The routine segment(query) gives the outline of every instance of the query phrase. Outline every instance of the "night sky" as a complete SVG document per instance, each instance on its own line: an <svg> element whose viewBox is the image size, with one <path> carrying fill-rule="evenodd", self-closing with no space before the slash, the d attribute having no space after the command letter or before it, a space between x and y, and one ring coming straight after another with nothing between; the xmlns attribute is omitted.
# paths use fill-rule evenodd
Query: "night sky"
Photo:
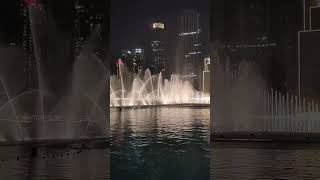
<svg viewBox="0 0 320 180"><path fill-rule="evenodd" d="M19 3L19 1L15 0L9 0L11 1L6 1L2 2L1 0L0 11L0 24L1 22L0 31L0 43L5 43L9 42L14 41L15 35L16 34L21 30L22 24L22 19L20 18L18 13L17 10Z"/></svg>
<svg viewBox="0 0 320 180"><path fill-rule="evenodd" d="M111 19L111 31L110 35L111 39L111 52L114 54L118 54L121 49L129 48L142 47L146 42L146 36L149 28L154 19L158 19L164 22L169 32L169 39L176 38L177 36L177 18L179 13L185 9L195 9L200 12L202 23L202 29L206 37L203 39L209 39L208 31L209 27L209 0L133 0L111 0L111 13L110 11ZM3 41L10 41L15 37L10 36L16 34L16 31L20 30L22 26L22 21L16 11L19 4L19 0L11 0L7 1L4 1L0 7L1 12L0 20L2 25L0 34L0 38Z"/></svg>
<svg viewBox="0 0 320 180"><path fill-rule="evenodd" d="M129 48L133 48L138 46L142 46L145 42L146 36L148 32L148 27L150 27L153 20L158 19L164 21L168 29L170 38L176 36L178 32L177 33L178 24L177 20L179 13L186 9L193 9L197 10L200 14L202 23L202 28L206 37L203 39L209 39L208 31L209 27L209 1L207 0L135 0L111 0L111 48L113 55L117 55L121 49Z"/></svg>

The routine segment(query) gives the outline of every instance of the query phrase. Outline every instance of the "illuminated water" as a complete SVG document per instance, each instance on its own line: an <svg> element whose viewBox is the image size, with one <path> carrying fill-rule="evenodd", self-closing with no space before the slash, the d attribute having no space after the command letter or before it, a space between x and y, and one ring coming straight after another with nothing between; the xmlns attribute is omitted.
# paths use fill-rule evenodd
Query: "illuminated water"
<svg viewBox="0 0 320 180"><path fill-rule="evenodd" d="M125 109L120 112L116 109L111 109L111 135L112 139L111 152L111 179L116 180L130 179L133 180L151 179L156 180L176 180L180 179L187 180L205 180L209 179L209 127L210 121L209 108L188 108L164 107L162 108Z"/></svg>

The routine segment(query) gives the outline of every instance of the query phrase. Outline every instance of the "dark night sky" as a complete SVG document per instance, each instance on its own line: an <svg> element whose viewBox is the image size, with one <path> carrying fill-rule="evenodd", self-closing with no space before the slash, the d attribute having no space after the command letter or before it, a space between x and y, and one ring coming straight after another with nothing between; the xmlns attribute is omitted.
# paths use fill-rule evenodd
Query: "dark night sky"
<svg viewBox="0 0 320 180"><path fill-rule="evenodd" d="M196 9L200 13L202 22L202 29L205 31L204 34L208 34L209 22L209 1L207 0L137 0L111 0L111 47L113 53L118 53L120 49L125 48L131 48L142 45L151 23L154 18L162 20L165 22L170 34L169 36L174 36L176 32L173 31L177 29L177 19L179 12L185 9ZM210 39L208 35L206 39Z"/></svg>
<svg viewBox="0 0 320 180"><path fill-rule="evenodd" d="M0 43L7 42L9 42L13 40L13 36L19 31L22 26L22 22L20 18L19 19L19 15L16 10L19 4L19 1L17 0L9 0L11 1L7 1L1 2L0 9L0 24L1 22L0 31Z"/></svg>
<svg viewBox="0 0 320 180"><path fill-rule="evenodd" d="M123 48L131 48L143 45L148 30L154 18L160 19L164 21L169 31L169 36L176 36L177 22L177 17L180 12L185 9L195 9L200 12L202 21L202 28L208 37L204 39L209 39L208 33L209 23L209 0L136 0L110 0L111 8L111 30L110 36L111 38L111 46L113 54ZM2 25L0 36L0 40L4 38L10 41L11 37L9 36L19 30L22 24L16 11L14 11L19 3L19 0L11 0L7 1L4 1L0 7L1 11L0 21Z"/></svg>

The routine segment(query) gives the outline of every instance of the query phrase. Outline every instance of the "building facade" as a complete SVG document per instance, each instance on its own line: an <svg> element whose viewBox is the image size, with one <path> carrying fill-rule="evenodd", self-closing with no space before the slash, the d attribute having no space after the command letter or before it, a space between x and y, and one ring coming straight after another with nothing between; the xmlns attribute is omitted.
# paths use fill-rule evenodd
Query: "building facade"
<svg viewBox="0 0 320 180"><path fill-rule="evenodd" d="M319 70L320 66L319 59L320 54L317 47L320 47L320 25L319 21L320 17L320 0L306 0L304 2L303 13L304 11L303 24L303 30L298 32L298 93L300 96L320 100L320 86L315 77L320 76L320 72Z"/></svg>
<svg viewBox="0 0 320 180"><path fill-rule="evenodd" d="M145 55L144 54L144 49L138 48L134 48L132 52L133 52L133 56L132 61L133 59L132 73L134 77L138 75L140 71L141 72L142 71L144 62Z"/></svg>
<svg viewBox="0 0 320 180"><path fill-rule="evenodd" d="M240 62L246 61L255 63L265 82L267 87L276 89L280 91L288 91L298 93L298 71L298 31L303 29L303 0L284 0L280 1L274 0L213 0L211 4L211 41L213 49L212 57L225 65L228 60L231 69L237 69Z"/></svg>
<svg viewBox="0 0 320 180"><path fill-rule="evenodd" d="M160 22L154 22L152 25L152 29L150 43L150 48L151 50L149 63L147 65L151 72L154 74L164 73L166 71L166 67L168 59L167 60L168 54L166 37L167 35L166 28L167 28L164 23Z"/></svg>
<svg viewBox="0 0 320 180"><path fill-rule="evenodd" d="M74 3L74 22L73 47L74 55L75 57L79 56L80 53L82 48L85 47L90 40L90 38L95 38L99 40L102 40L102 36L101 26L103 26L104 25L105 15L104 1L98 0L89 1L85 0L76 0Z"/></svg>
<svg viewBox="0 0 320 180"><path fill-rule="evenodd" d="M178 71L184 78L193 82L193 84L196 88L201 75L200 71L201 67L200 66L202 62L201 40L200 14L194 10L185 10L180 14L178 22L179 24L178 52Z"/></svg>
<svg viewBox="0 0 320 180"><path fill-rule="evenodd" d="M319 34L319 8L320 4L318 0L285 0L281 1L273 0L254 0L248 1L242 0L238 1L230 0L213 0L211 4L211 40L214 56L222 63L230 62L230 68L236 69L241 61L247 61L257 63L258 72L260 72L267 87L275 89L284 92L290 92L305 97L320 97L320 88L312 79L319 75L316 69L320 67L317 61L319 55L317 52L316 47L320 45Z"/></svg>
<svg viewBox="0 0 320 180"><path fill-rule="evenodd" d="M202 73L202 91L206 94L210 94L210 56L209 58L205 58L204 61L204 69Z"/></svg>

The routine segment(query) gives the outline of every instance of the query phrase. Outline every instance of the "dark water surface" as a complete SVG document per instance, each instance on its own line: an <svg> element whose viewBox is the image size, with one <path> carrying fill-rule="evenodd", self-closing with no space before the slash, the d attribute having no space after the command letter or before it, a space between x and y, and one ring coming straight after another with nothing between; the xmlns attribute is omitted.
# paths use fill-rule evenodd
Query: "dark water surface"
<svg viewBox="0 0 320 180"><path fill-rule="evenodd" d="M320 179L320 144L297 144L289 143L287 144L283 143L279 144L275 143L235 143L228 142L224 143L211 143L211 166L210 179L234 179L245 180L250 179L254 180L259 179L279 179L283 180L302 179L308 179L312 180L316 179Z"/></svg>
<svg viewBox="0 0 320 180"><path fill-rule="evenodd" d="M132 109L122 109L122 112L115 109L111 109L111 125L110 127L112 140L111 151L111 180L141 180L145 179L160 180L206 180L210 178L210 162L209 129L210 119L209 108L193 108L162 107L158 108Z"/></svg>
<svg viewBox="0 0 320 180"><path fill-rule="evenodd" d="M109 149L87 149L67 147L45 147L33 148L25 146L7 146L9 147L0 146L0 179L3 180L109 180Z"/></svg>

